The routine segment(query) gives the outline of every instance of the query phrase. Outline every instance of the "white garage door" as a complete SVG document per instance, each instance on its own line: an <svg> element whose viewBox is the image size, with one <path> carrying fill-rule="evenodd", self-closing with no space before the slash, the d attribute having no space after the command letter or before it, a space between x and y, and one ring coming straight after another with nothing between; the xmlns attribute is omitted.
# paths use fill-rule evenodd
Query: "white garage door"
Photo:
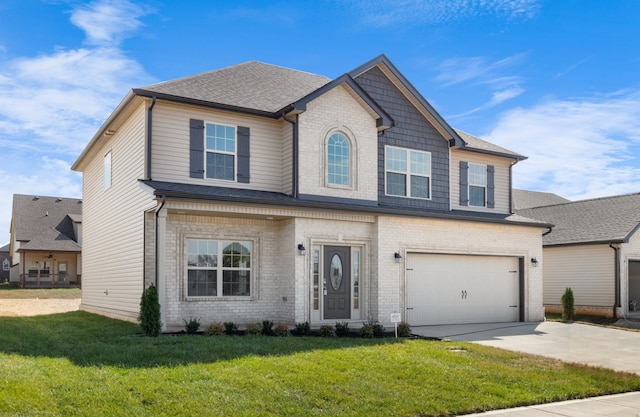
<svg viewBox="0 0 640 417"><path fill-rule="evenodd" d="M519 320L519 259L507 257L427 254L408 254L407 259L406 283L407 295L407 320L412 326L425 325L474 323L493 322L511 322Z"/></svg>

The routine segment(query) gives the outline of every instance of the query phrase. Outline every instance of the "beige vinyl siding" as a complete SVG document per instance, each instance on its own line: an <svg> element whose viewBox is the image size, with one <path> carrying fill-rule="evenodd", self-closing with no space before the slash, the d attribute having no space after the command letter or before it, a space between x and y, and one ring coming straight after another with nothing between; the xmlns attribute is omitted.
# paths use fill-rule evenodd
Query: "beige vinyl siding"
<svg viewBox="0 0 640 417"><path fill-rule="evenodd" d="M452 150L451 155L451 178L450 183L451 207L455 210L464 210L497 213L510 213L510 192L509 169L512 160L495 156L487 155L464 151ZM460 161L465 161L471 163L491 165L495 167L494 179L495 181L495 208L487 208L471 206L460 206Z"/></svg>
<svg viewBox="0 0 640 417"><path fill-rule="evenodd" d="M144 260L143 244L144 240L143 211L155 206L155 200L141 188L138 180L144 177L145 155L145 104L138 107L130 119L111 137L105 137L83 172L83 246L82 307L90 311L95 310L114 316L133 319L137 316L143 284ZM103 155L110 151L112 158L112 186L104 190L103 175Z"/></svg>
<svg viewBox="0 0 640 417"><path fill-rule="evenodd" d="M282 164L282 192L289 195L293 194L293 181L292 177L293 169L293 126L287 122L283 126L282 132L283 141Z"/></svg>
<svg viewBox="0 0 640 417"><path fill-rule="evenodd" d="M283 153L282 144L283 121L244 115L237 113L209 110L196 107L179 105L159 101L153 109L152 158L152 179L159 181L163 181L261 190L265 191L282 192L282 165L273 161L281 161ZM197 119L212 123L235 126L245 126L250 128L250 183L241 183L211 179L189 178L190 153L189 149L190 119Z"/></svg>
<svg viewBox="0 0 640 417"><path fill-rule="evenodd" d="M553 305L561 304L561 297L567 287L572 288L576 305L589 306L613 306L614 300L614 251L606 244L600 245L584 245L549 247L543 249L543 275L544 279L543 292L544 304Z"/></svg>

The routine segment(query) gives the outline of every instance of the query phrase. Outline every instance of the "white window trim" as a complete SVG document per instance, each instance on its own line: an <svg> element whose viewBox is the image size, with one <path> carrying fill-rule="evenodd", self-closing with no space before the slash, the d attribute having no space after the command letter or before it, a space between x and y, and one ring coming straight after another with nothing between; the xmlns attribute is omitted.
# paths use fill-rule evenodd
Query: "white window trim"
<svg viewBox="0 0 640 417"><path fill-rule="evenodd" d="M183 280L184 292L184 299L188 301L218 301L253 300L257 298L257 282L259 275L258 260L258 239L241 237L184 236L183 240L184 244L183 260L184 264ZM188 260L188 240L199 240L216 241L218 244L218 265L215 269L220 272L217 276L217 287L216 292L221 295L211 296L188 296L188 273L189 269ZM238 270L223 267L221 254L223 250L223 242L244 243L251 243L251 265L248 269L250 273L249 295L236 295L226 296L222 295L223 291L223 271L228 270Z"/></svg>
<svg viewBox="0 0 640 417"><path fill-rule="evenodd" d="M385 196L400 198L409 198L419 200L425 200L427 201L432 200L432 157L431 153L432 152L394 146L386 145L384 155L384 168ZM387 168L387 149L395 149L405 151L407 155L407 171L400 171L392 170ZM402 174L406 176L406 183L407 195L402 196L394 194L387 193L387 172ZM427 175L411 173L411 152L414 152L429 155L429 174ZM410 177L413 176L427 177L429 181L429 198L419 197L415 197L411 195L411 181Z"/></svg>
<svg viewBox="0 0 640 417"><path fill-rule="evenodd" d="M467 177L467 184L468 182L467 188L468 188L467 192L469 203L468 202L469 207L487 207L487 200L488 188L487 181L488 181L487 174L487 164L480 164L476 163L468 162ZM472 204L471 193L471 187L477 187L484 188L484 198L483 205L478 205ZM482 167L485 177L485 184L478 184L472 183L471 178L472 178L471 171L472 166Z"/></svg>
<svg viewBox="0 0 640 417"><path fill-rule="evenodd" d="M237 154L238 150L238 126L227 124L208 121L204 121L204 151L203 153L204 179L211 180L237 183L238 158ZM234 152L215 150L209 149L207 146L207 125L213 125L226 127L230 127L234 129ZM226 155L232 155L234 160L234 168L233 179L229 179L210 177L207 174L207 153L212 153Z"/></svg>

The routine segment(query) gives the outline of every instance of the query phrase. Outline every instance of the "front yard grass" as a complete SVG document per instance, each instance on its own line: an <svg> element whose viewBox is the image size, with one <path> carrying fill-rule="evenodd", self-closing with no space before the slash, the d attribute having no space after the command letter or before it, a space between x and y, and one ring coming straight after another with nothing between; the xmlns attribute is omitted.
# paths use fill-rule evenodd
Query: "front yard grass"
<svg viewBox="0 0 640 417"><path fill-rule="evenodd" d="M187 336L165 335L155 338L143 337L137 325L82 312L72 312L48 316L0 318L0 415L39 416L305 416L328 415L353 416L442 416L629 391L640 390L640 379L635 375L571 364L469 343L416 340L294 337L230 336Z"/></svg>

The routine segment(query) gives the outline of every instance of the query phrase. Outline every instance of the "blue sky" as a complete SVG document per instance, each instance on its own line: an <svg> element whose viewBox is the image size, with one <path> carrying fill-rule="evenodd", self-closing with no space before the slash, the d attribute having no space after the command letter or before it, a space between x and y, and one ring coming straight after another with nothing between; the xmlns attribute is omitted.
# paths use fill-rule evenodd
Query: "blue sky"
<svg viewBox="0 0 640 417"><path fill-rule="evenodd" d="M81 197L81 176L68 169L89 140L130 88L203 72L251 60L255 60L332 77L338 77L383 52L452 126L530 157L514 167L514 187L556 193L572 200L640 191L640 1L502 0L418 0L214 1L36 0L0 1L0 244L8 241L13 193Z"/></svg>

